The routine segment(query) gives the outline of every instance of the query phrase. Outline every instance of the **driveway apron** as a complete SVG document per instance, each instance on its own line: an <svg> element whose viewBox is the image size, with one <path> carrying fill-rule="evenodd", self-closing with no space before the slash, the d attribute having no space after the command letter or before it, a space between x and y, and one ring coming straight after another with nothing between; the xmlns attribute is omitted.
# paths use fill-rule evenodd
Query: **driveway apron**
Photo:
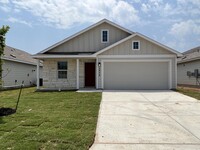
<svg viewBox="0 0 200 150"><path fill-rule="evenodd" d="M200 149L200 101L195 99L173 91L104 91L102 96L102 100L100 108L96 132L95 142L90 149L93 150L122 150L124 149L157 150L164 149L162 150L175 149L186 150L191 149L195 150Z"/></svg>

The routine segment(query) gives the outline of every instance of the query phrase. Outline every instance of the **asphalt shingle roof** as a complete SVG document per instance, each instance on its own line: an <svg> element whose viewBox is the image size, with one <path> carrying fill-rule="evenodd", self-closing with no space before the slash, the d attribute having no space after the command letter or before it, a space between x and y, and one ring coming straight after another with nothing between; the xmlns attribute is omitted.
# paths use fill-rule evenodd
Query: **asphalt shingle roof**
<svg viewBox="0 0 200 150"><path fill-rule="evenodd" d="M31 55L31 54L28 53L24 51L8 46L6 46L4 50L4 54L2 58L5 59L7 58L8 59L12 61L12 60L15 61L21 61L25 63L28 62L26 63L31 63L36 65L37 63L36 59L33 59Z"/></svg>
<svg viewBox="0 0 200 150"><path fill-rule="evenodd" d="M178 59L178 63L187 62L196 60L200 60L200 46L199 46L195 48L194 48L183 53L183 57L182 57Z"/></svg>

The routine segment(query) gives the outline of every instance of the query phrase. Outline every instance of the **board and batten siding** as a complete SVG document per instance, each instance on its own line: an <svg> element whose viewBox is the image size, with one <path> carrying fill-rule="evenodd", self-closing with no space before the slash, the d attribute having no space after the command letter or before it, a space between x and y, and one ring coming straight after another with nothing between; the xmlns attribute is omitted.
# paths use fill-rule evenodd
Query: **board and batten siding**
<svg viewBox="0 0 200 150"><path fill-rule="evenodd" d="M191 76L192 77L187 76L187 71L194 72L195 69L198 69L200 72L200 60L196 60L196 61L187 62L179 64L178 65L177 70L178 80L178 84L193 85L200 85L200 79L198 79L198 82L195 77Z"/></svg>
<svg viewBox="0 0 200 150"><path fill-rule="evenodd" d="M158 55L169 54L173 54L173 53L161 47L138 36L136 36L132 38L112 48L111 49L104 52L99 55ZM140 50L132 50L132 42L135 41L140 41Z"/></svg>
<svg viewBox="0 0 200 150"><path fill-rule="evenodd" d="M112 56L123 56L121 55L130 56L134 56L152 55L152 57L150 58L128 58L121 58L123 61L123 59L130 60L141 60L139 59L152 60L161 59L163 60L168 59L168 60L170 59L172 63L172 88L175 89L176 87L177 82L176 79L176 54L173 53L151 42L138 36L136 36L132 38L104 52L100 54L99 53L99 57L98 62L102 62L102 60L116 60L117 59ZM135 41L140 41L140 50L132 50L132 42ZM99 88L103 88L101 86L101 77L98 77L98 84ZM169 55L174 57L172 57L167 58L160 56L162 55ZM106 56L106 58L100 58L103 57ZM159 56L154 58L153 56ZM120 58L117 58L118 61ZM110 55L110 59L109 57Z"/></svg>
<svg viewBox="0 0 200 150"><path fill-rule="evenodd" d="M107 23L103 23L98 26L93 28L86 32L85 32L78 36L56 47L49 51L48 52L48 53L55 52L95 52L100 50L108 46L113 44L122 39L129 36L130 34L122 30L111 25ZM109 31L109 42L107 43L101 43L101 30L104 29L108 29Z"/></svg>
<svg viewBox="0 0 200 150"><path fill-rule="evenodd" d="M9 88L14 87L17 85L21 85L22 81L24 81L24 85L27 86L35 85L36 83L36 65L32 65L23 63L17 62L12 61L4 60L3 67L2 65L3 71L3 75L2 73L3 81L3 86L5 86L5 88ZM40 73L42 76L42 68L40 68Z"/></svg>

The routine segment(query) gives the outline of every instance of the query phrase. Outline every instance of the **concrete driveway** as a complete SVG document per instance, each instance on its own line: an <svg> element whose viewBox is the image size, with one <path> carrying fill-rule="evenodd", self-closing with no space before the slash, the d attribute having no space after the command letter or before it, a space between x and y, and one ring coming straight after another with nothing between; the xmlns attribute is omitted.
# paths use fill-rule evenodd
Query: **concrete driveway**
<svg viewBox="0 0 200 150"><path fill-rule="evenodd" d="M191 149L200 150L200 101L173 91L132 91L128 92L112 91L103 92L98 121L95 140L91 150L121 150L125 149L156 150L165 149L163 150L174 149L186 150Z"/></svg>

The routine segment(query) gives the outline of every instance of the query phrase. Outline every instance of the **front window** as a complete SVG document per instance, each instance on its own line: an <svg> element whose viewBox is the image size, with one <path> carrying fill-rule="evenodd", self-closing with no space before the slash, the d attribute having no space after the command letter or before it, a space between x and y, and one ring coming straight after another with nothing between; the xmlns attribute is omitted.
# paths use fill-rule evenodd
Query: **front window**
<svg viewBox="0 0 200 150"><path fill-rule="evenodd" d="M140 42L138 41L133 41L132 44L132 50L140 50Z"/></svg>
<svg viewBox="0 0 200 150"><path fill-rule="evenodd" d="M105 43L109 42L109 31L107 30L102 30L101 33L101 42L104 43Z"/></svg>
<svg viewBox="0 0 200 150"><path fill-rule="evenodd" d="M67 74L68 64L67 62L59 62L57 63L58 77L59 79L63 79L67 78Z"/></svg>

